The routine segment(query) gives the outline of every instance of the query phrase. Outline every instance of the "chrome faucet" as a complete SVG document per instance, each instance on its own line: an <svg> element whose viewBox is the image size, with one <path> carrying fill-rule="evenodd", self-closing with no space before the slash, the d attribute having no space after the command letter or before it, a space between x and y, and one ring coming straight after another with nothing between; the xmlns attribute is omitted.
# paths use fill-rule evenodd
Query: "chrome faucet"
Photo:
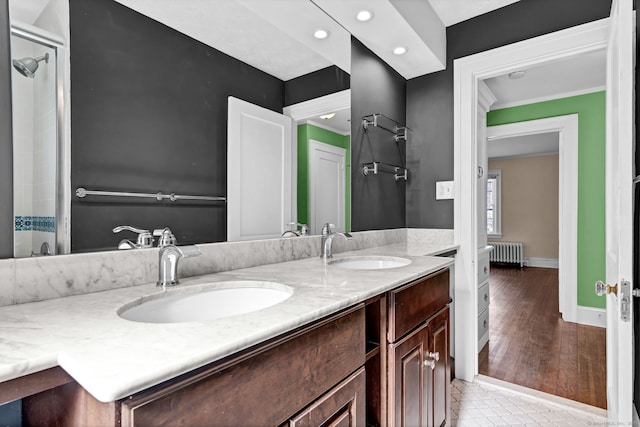
<svg viewBox="0 0 640 427"><path fill-rule="evenodd" d="M289 234L293 237L304 236L308 235L308 226L305 224L295 222L291 222L287 224L287 225L291 226L291 230L286 230L286 231L282 233L282 237L287 237ZM299 226L301 231L296 231L298 230L293 228Z"/></svg>
<svg viewBox="0 0 640 427"><path fill-rule="evenodd" d="M120 241L118 245L118 249L149 248L153 246L153 237L149 231L150 230L141 229L124 225L126 226L118 226L113 229L113 233L118 233L125 230L131 231L138 234L136 243L131 242L129 239L124 239Z"/></svg>
<svg viewBox="0 0 640 427"><path fill-rule="evenodd" d="M153 232L153 236L159 236L157 247L162 248L169 245L176 245L178 244L177 240L175 236L172 232L168 226L162 229L155 229Z"/></svg>
<svg viewBox="0 0 640 427"><path fill-rule="evenodd" d="M159 252L159 273L158 280L156 285L164 287L177 285L179 282L177 275L178 263L181 258L187 258L199 256L201 253L197 246L177 246L170 244L161 248Z"/></svg>
<svg viewBox="0 0 640 427"><path fill-rule="evenodd" d="M331 228L336 226L333 224L325 223L322 228L321 254L320 257L323 258L332 258L332 245L333 239L337 236L341 236L348 240L352 240L352 236L348 233L344 232L332 232Z"/></svg>

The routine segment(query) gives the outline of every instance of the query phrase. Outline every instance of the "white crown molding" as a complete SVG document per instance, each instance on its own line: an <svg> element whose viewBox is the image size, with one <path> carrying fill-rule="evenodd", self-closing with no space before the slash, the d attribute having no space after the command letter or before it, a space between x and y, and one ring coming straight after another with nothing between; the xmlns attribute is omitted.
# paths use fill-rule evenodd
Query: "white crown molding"
<svg viewBox="0 0 640 427"><path fill-rule="evenodd" d="M598 86L574 91L569 91L542 97L528 99L511 102L503 103L498 102L492 105L491 111L502 109L543 102L566 98L604 91L607 89L605 85Z"/></svg>
<svg viewBox="0 0 640 427"><path fill-rule="evenodd" d="M289 116L296 122L316 117L329 111L336 111L350 108L351 102L350 89L349 89L338 92L314 99L291 105L283 108L283 114Z"/></svg>
<svg viewBox="0 0 640 427"><path fill-rule="evenodd" d="M322 129L344 136L348 136L352 133L349 131L345 132L341 130L319 122L312 120L304 120L306 121L298 122L298 125L303 124L309 124Z"/></svg>

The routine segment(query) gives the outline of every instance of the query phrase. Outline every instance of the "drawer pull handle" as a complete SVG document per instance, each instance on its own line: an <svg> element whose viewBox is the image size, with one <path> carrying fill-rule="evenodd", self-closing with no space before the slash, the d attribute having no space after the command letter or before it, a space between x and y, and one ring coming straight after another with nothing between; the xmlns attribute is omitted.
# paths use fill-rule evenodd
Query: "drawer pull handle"
<svg viewBox="0 0 640 427"><path fill-rule="evenodd" d="M440 359L439 352L428 352L427 356L430 358L434 359L435 361L439 361Z"/></svg>
<svg viewBox="0 0 640 427"><path fill-rule="evenodd" d="M433 370L435 370L436 364L436 360L432 359L428 360L424 360L424 362L423 362L425 367L429 367Z"/></svg>
<svg viewBox="0 0 640 427"><path fill-rule="evenodd" d="M484 296L484 301L487 302L489 298L488 294L485 293Z"/></svg>

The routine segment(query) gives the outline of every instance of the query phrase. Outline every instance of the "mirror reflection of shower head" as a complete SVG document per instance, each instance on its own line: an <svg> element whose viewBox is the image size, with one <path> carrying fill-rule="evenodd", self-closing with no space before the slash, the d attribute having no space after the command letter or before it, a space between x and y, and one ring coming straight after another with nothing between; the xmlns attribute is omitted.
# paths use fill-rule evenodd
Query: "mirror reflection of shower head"
<svg viewBox="0 0 640 427"><path fill-rule="evenodd" d="M38 68L38 63L44 60L47 64L49 59L49 54L48 53L38 58L32 58L28 57L17 60L12 60L14 68L18 71L23 75L30 78L34 78L35 73Z"/></svg>

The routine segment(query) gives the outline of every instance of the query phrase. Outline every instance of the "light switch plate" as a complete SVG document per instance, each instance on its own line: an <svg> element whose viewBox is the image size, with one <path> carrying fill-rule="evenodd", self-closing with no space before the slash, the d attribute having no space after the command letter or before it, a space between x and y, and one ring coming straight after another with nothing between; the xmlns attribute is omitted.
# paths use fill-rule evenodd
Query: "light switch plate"
<svg viewBox="0 0 640 427"><path fill-rule="evenodd" d="M436 200L441 200L454 199L454 181L440 181L436 183Z"/></svg>

